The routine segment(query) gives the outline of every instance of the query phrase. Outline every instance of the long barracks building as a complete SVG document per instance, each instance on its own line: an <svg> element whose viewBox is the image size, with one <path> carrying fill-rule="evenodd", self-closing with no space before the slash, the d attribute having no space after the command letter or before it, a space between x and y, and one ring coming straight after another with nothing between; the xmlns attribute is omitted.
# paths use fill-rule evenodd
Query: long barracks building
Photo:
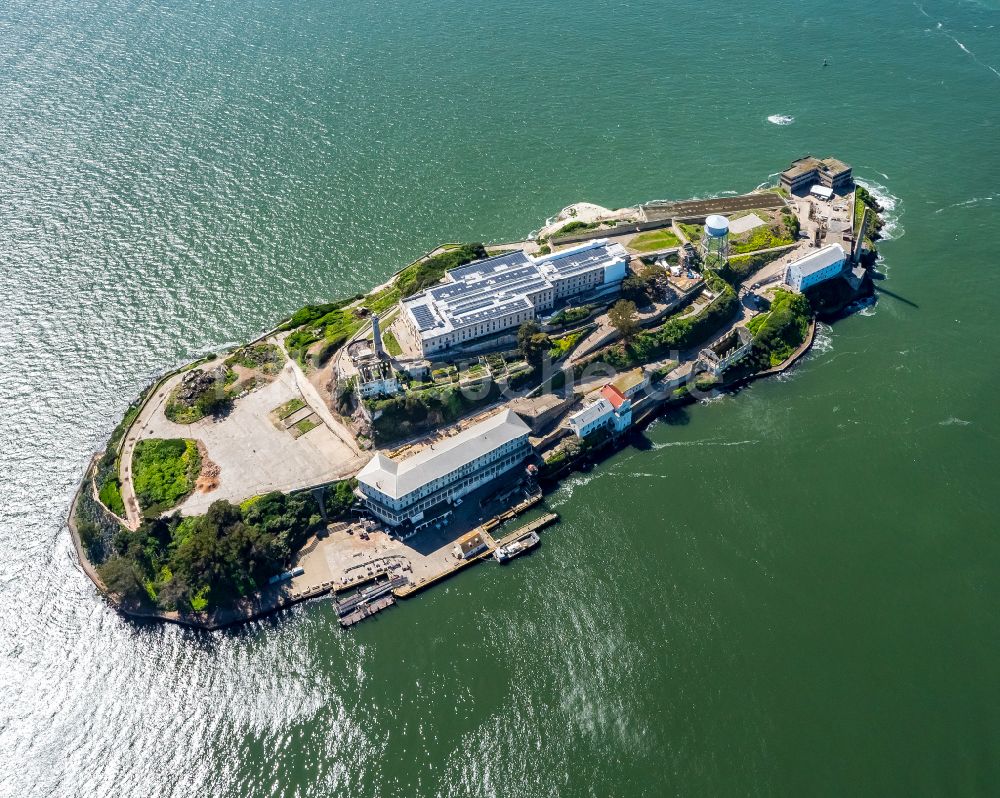
<svg viewBox="0 0 1000 798"><path fill-rule="evenodd" d="M397 462L379 452L358 474L358 492L365 506L369 511L394 527L408 521L419 523L429 509L445 502L452 502L522 463L532 450L528 440L530 429L513 411L507 409L445 440L425 448L413 456Z"/></svg>
<svg viewBox="0 0 1000 798"><path fill-rule="evenodd" d="M570 300L604 296L617 293L626 274L629 256L620 244L610 244L603 238L563 251L536 258L518 251L483 259L448 271L444 283L402 301L402 319L426 356L519 326L523 322L537 317Z"/></svg>

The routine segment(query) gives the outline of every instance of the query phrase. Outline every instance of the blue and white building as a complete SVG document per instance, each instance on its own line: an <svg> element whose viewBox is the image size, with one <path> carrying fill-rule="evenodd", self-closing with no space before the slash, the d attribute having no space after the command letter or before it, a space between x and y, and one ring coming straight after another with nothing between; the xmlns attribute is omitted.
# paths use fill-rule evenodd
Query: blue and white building
<svg viewBox="0 0 1000 798"><path fill-rule="evenodd" d="M528 438L531 429L512 411L508 409L445 440L432 444L413 456L397 462L379 452L358 474L358 494L366 508L374 515L393 526L409 521L415 524L423 520L426 511L443 503L452 502L521 464L532 451Z"/></svg>
<svg viewBox="0 0 1000 798"><path fill-rule="evenodd" d="M517 251L476 261L448 271L443 283L401 301L401 317L425 357L489 336L494 336L544 314L558 305L571 301L616 295L626 274L629 258L625 248L601 238L560 252L536 258Z"/></svg>
<svg viewBox="0 0 1000 798"><path fill-rule="evenodd" d="M833 243L808 254L804 257L790 263L786 268L785 281L794 291L804 291L810 287L835 277L843 271L847 256L840 244Z"/></svg>
<svg viewBox="0 0 1000 798"><path fill-rule="evenodd" d="M631 425L632 415L632 406L631 399L626 397L614 385L608 384L602 389L600 397L580 410L570 415L567 421L569 427L579 438L583 439L600 430L607 430L616 435L621 434Z"/></svg>

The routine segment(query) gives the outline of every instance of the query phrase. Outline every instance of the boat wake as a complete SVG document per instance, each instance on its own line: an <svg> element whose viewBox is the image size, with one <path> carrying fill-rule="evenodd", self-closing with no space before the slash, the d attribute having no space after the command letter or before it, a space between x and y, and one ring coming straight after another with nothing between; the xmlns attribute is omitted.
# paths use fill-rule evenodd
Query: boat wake
<svg viewBox="0 0 1000 798"><path fill-rule="evenodd" d="M586 486L598 475L594 472L586 474L576 474L562 482L557 493L550 502L550 506L555 507L561 506L571 500L576 488Z"/></svg>
<svg viewBox="0 0 1000 798"><path fill-rule="evenodd" d="M794 116L778 114L767 116L767 121L774 125L785 126L793 124L795 120Z"/></svg>
<svg viewBox="0 0 1000 798"><path fill-rule="evenodd" d="M727 441L715 439L701 439L703 440L681 441L654 442L652 448L655 451L667 448L678 447L701 446L719 446L723 447L753 445L757 444L761 441L755 440Z"/></svg>
<svg viewBox="0 0 1000 798"><path fill-rule="evenodd" d="M939 214L947 210L954 208L974 207L982 203L991 202L999 198L998 196L992 195L981 197L976 197L940 208L935 211L935 214Z"/></svg>

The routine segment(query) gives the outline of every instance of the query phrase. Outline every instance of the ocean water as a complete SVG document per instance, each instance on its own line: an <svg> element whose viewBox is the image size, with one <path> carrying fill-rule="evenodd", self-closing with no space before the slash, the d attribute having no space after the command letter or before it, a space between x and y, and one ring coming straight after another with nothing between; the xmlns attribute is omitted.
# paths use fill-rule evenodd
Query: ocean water
<svg viewBox="0 0 1000 798"><path fill-rule="evenodd" d="M1000 776L998 468L998 332L992 298L1000 294L995 231L1000 217L1000 6L995 2L778 2L762 7L723 3L387 2L0 2L0 658L0 796L215 796L994 795ZM303 303L365 288L443 240L510 240L575 200L610 205L750 190L805 152L842 157L892 208L878 301L820 333L819 346L792 373L658 421L636 447L565 483L548 501L563 517L537 552L505 568L482 566L345 634L323 601L228 632L208 634L125 621L106 606L75 562L64 516L82 472L133 396L159 372L208 350L248 338Z"/></svg>

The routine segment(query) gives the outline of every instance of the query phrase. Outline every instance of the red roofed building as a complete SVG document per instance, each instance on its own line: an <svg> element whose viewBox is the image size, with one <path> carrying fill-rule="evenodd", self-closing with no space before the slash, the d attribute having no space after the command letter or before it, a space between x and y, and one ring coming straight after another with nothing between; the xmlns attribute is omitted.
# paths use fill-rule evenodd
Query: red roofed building
<svg viewBox="0 0 1000 798"><path fill-rule="evenodd" d="M615 432L619 434L628 428L631 424L632 404L631 399L626 396L620 389L613 384L609 383L602 388L601 393L602 397L610 403L614 411L614 422Z"/></svg>
<svg viewBox="0 0 1000 798"><path fill-rule="evenodd" d="M570 415L568 419L568 426L582 439L600 429L610 429L614 435L619 435L631 425L631 415L632 407L631 400L613 385L607 384L601 390L601 396L593 400L582 409Z"/></svg>
<svg viewBox="0 0 1000 798"><path fill-rule="evenodd" d="M601 393L611 404L617 412L625 403L630 404L630 400L617 388L612 384L609 383L602 388Z"/></svg>

